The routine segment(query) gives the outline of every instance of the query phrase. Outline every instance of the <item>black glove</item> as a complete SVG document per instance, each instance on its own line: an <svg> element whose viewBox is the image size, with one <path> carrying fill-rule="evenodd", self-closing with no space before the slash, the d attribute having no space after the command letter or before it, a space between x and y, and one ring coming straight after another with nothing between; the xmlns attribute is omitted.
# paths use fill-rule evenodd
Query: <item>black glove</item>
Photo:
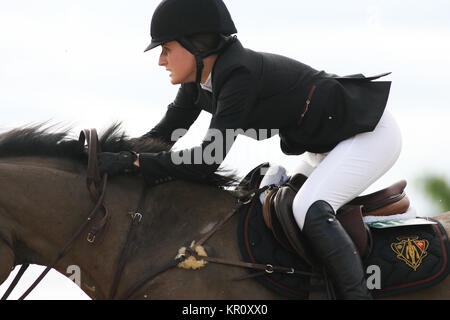
<svg viewBox="0 0 450 320"><path fill-rule="evenodd" d="M137 168L134 164L138 156L133 152L127 151L123 151L118 153L104 152L98 154L98 165L101 176L102 175L107 172L109 176L113 176L121 173L128 172L133 172L138 171L138 166Z"/></svg>

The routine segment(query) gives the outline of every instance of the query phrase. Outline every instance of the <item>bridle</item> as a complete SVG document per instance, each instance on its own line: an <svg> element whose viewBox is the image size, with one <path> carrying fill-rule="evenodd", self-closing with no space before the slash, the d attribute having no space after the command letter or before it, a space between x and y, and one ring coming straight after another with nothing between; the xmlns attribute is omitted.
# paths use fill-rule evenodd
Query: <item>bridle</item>
<svg viewBox="0 0 450 320"><path fill-rule="evenodd" d="M109 211L104 201L108 177L106 173L101 177L99 171L97 159L97 153L101 151L98 141L98 136L95 129L85 129L81 131L79 138L80 146L84 152L85 144L87 144L88 160L86 175L86 185L94 205L94 207L82 224L72 236L53 260L19 299L22 300L40 283L45 276L67 253L73 244L86 229L89 225L93 224L89 232L86 240L90 243L95 243L102 234L110 218ZM112 300L115 296L117 289L126 260L130 245L134 236L136 227L141 220L145 202L146 188L144 185L138 207L135 212L131 216L132 220L126 242L121 255L114 277L109 297ZM4 300L8 297L30 264L23 264L16 276L1 299ZM98 222L92 223L100 210L104 214Z"/></svg>
<svg viewBox="0 0 450 320"><path fill-rule="evenodd" d="M74 243L93 221L99 211L103 212L101 219L92 226L86 240L90 243L97 241L103 234L110 217L109 212L104 200L108 178L107 174L100 176L97 160L97 153L101 151L98 141L98 136L95 129L85 129L80 132L79 142L83 152L87 144L88 160L86 175L86 184L94 207L82 224L65 245L53 261L40 275L18 300L23 300L40 282L45 276L66 254ZM147 283L160 274L178 265L191 255L196 259L219 264L229 265L261 271L250 276L257 276L263 273L271 273L276 272L312 276L316 275L313 273L300 271L287 267L227 260L226 259L204 256L199 256L194 247L188 247L184 254L180 254L163 266L147 274L137 283L126 292L121 299L127 299L131 297ZM131 215L131 220L126 240L119 257L108 298L115 299L123 270L126 264L129 251L135 235L137 227L141 221L145 206L147 188L144 184L136 210ZM256 190L249 191L242 195L238 196L235 207L219 221L210 231L197 241L193 242L197 246L201 246L235 214L241 207L249 203L272 186L266 186ZM23 264L5 293L0 300L6 300L30 264ZM245 276L238 279L245 279L249 276Z"/></svg>

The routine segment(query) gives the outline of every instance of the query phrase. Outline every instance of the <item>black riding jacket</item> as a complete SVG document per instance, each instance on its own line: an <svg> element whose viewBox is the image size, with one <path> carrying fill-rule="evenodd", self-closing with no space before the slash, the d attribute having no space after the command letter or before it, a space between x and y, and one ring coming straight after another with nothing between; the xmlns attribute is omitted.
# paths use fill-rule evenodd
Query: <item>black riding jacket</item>
<svg viewBox="0 0 450 320"><path fill-rule="evenodd" d="M322 71L318 71L300 62L283 56L252 51L243 47L237 39L218 56L212 71L212 93L202 89L200 94L195 83L182 84L174 101L170 104L163 119L143 137L158 138L172 144L182 135L172 136L175 129L188 129L203 109L212 114L209 133L201 145L188 150L153 153L144 153L140 155L140 165L143 176L150 185L158 184L174 179L187 179L201 182L210 174L216 171L232 144L226 137L226 130L238 129L259 140L268 138L275 133L279 133L282 151L286 154L295 155L308 151L318 153L328 152L341 141L362 132L373 131L383 113L388 99L391 81L371 81L387 74L367 78L360 74L342 77ZM213 164L210 159L199 159L199 155L212 155L216 156ZM192 159L181 163L173 160L174 156L178 159ZM217 132L223 132L223 139L217 139ZM197 94L201 95L196 104Z"/></svg>

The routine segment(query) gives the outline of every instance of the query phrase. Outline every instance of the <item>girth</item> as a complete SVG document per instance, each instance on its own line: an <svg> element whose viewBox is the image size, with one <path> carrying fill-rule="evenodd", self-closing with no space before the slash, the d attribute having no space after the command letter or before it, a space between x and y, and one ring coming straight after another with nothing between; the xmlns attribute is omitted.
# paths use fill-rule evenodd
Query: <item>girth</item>
<svg viewBox="0 0 450 320"><path fill-rule="evenodd" d="M407 182L403 180L394 184L389 187L370 194L358 197L349 202L337 211L337 218L354 242L362 258L370 254L371 244L370 232L363 220L363 216L375 215L380 216L384 216L404 213L409 208L410 202L404 191ZM295 196L308 177L301 174L295 174L287 183L281 187L272 186L267 194L263 206L263 217L266 225L272 232L277 241L286 249L296 253L306 260L310 265L318 265L314 258L314 254L310 252L295 220L292 210L292 204Z"/></svg>

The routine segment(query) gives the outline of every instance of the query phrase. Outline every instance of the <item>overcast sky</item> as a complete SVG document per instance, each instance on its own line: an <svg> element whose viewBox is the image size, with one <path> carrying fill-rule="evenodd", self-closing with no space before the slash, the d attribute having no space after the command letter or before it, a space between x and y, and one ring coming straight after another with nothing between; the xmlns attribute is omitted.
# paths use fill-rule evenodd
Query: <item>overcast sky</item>
<svg viewBox="0 0 450 320"><path fill-rule="evenodd" d="M372 191L404 178L409 182L407 191L414 206L423 214L433 215L438 209L422 195L417 177L429 172L449 177L450 138L448 132L450 89L450 2L446 0L416 1L384 0L380 1L352 0L333 1L267 0L227 0L227 4L238 30L238 37L247 48L282 54L301 61L317 69L341 75L359 73L370 75L391 71L392 75L384 79L393 81L388 107L401 125L404 139L403 152L397 164L367 191ZM32 123L47 121L72 126L75 136L81 128L94 127L100 129L117 120L123 121L123 127L131 136L140 135L148 131L158 122L179 88L170 84L167 71L157 65L159 49L144 54L143 51L150 41L149 28L151 16L159 1L149 0L121 1L1 0L0 5L0 131ZM273 138L262 143L243 138L237 141L223 165L235 168L244 173L263 161L278 162L291 169L295 164L297 158L284 156L278 148L279 139ZM75 285L54 272L28 298L40 299L86 298ZM179 147L194 145L200 142L208 126L210 115L202 114L190 133L179 143ZM24 283L11 298L17 298L28 283ZM29 284L37 273L37 267L29 273ZM6 288L4 284L0 289L0 296Z"/></svg>

